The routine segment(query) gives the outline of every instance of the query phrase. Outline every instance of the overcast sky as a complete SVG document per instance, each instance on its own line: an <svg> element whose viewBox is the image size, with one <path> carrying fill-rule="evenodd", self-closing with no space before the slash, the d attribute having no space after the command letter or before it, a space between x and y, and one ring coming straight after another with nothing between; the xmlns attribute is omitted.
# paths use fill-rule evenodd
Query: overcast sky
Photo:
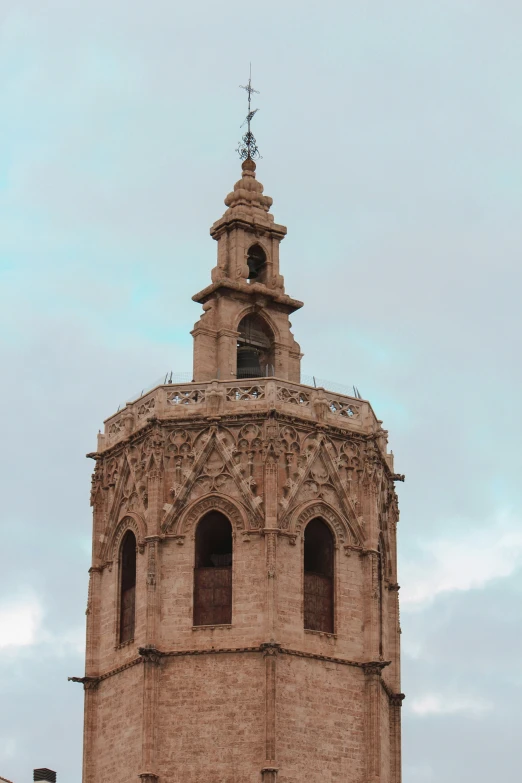
<svg viewBox="0 0 522 783"><path fill-rule="evenodd" d="M91 522L88 498L96 432L120 403L169 370L191 372L191 328L201 312L190 296L208 284L217 246L207 235L241 169L235 152L245 109L244 83L252 60L258 142L263 158L257 168L277 221L288 226L281 262L288 293L306 304L292 319L304 356L303 372L359 388L388 427L397 470L408 477L400 492L400 576L402 606L404 783L517 781L521 768L522 614L520 274L522 184L522 6L519 0L349 0L180 3L172 0L0 0L0 364L2 371L0 609L0 775L26 783L37 765L57 769L62 783L80 783L83 692L66 677L83 674L85 610Z"/></svg>

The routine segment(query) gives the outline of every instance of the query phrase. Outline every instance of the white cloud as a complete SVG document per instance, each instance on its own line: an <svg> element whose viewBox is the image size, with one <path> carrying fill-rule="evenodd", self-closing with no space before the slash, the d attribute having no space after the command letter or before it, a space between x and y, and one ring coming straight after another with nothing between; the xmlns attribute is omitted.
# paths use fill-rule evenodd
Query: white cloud
<svg viewBox="0 0 522 783"><path fill-rule="evenodd" d="M443 715L463 713L473 717L480 717L492 709L492 705L483 699L472 697L454 695L447 697L441 694L429 693L412 701L409 708L414 713L419 716L438 715Z"/></svg>
<svg viewBox="0 0 522 783"><path fill-rule="evenodd" d="M400 596L403 607L413 608L430 601L440 593L455 591L463 591L482 587L493 579L509 577L522 562L522 523L511 511L502 511L490 525L480 531L470 530L468 525L465 531L429 542L421 543L419 560L408 559L401 567L401 578L404 586ZM462 530L463 524L454 526Z"/></svg>
<svg viewBox="0 0 522 783"><path fill-rule="evenodd" d="M23 598L15 599L0 606L0 649L30 646L35 644L41 623L43 612L40 602L36 596L29 595Z"/></svg>
<svg viewBox="0 0 522 783"><path fill-rule="evenodd" d="M30 647L37 644L42 651L51 650L53 656L61 656L73 653L82 655L85 651L85 625L72 627L61 633L56 634L43 625L44 610L39 598L32 594L27 594L22 597L15 598L0 604L0 650L12 650L22 647Z"/></svg>

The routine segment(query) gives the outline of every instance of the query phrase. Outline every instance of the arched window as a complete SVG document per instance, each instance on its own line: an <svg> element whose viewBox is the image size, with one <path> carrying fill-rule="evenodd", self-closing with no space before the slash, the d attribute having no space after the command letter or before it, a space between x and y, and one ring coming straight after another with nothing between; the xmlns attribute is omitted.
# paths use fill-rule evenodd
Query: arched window
<svg viewBox="0 0 522 783"><path fill-rule="evenodd" d="M232 620L232 530L229 520L220 512L209 512L199 523L196 530L195 545L194 594L194 605L193 622L194 626L230 624Z"/></svg>
<svg viewBox="0 0 522 783"><path fill-rule="evenodd" d="M274 338L272 332L264 320L256 314L249 314L243 318L238 327L239 334L237 348L237 378L267 377L274 374Z"/></svg>
<svg viewBox="0 0 522 783"><path fill-rule="evenodd" d="M249 270L249 274L248 279L251 281L265 283L266 271L266 255L262 247L258 244L255 244L249 248L247 255L247 263Z"/></svg>
<svg viewBox="0 0 522 783"><path fill-rule="evenodd" d="M120 554L120 630L119 634L120 644L134 639L136 604L135 598L136 594L136 539L134 533L129 530L125 534L121 547Z"/></svg>
<svg viewBox="0 0 522 783"><path fill-rule="evenodd" d="M322 520L317 518L309 522L305 529L304 542L304 629L333 633L334 629L334 592L333 588L334 564L334 543L333 536L329 528Z"/></svg>

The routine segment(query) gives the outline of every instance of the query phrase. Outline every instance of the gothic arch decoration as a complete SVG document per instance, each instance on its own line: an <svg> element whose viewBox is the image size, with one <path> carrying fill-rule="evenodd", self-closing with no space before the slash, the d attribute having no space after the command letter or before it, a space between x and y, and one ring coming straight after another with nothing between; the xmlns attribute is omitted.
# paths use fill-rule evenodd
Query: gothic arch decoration
<svg viewBox="0 0 522 783"><path fill-rule="evenodd" d="M300 500L312 503L317 502L332 510L331 501L339 506L339 517L346 520L346 526L350 533L348 542L355 546L363 545L365 537L362 526L362 518L358 515L353 497L349 495L348 487L343 482L339 473L337 451L332 442L322 433L314 433L306 437L302 446L298 469L285 484L285 496L281 502L282 511L281 524L282 529L290 529L291 519L296 513L295 509Z"/></svg>
<svg viewBox="0 0 522 783"><path fill-rule="evenodd" d="M128 451L125 451L119 461L114 484L109 486L109 519L120 519L125 515L132 512L142 513L146 508L146 487L143 481L138 482L135 473L135 466L130 463Z"/></svg>
<svg viewBox="0 0 522 783"><path fill-rule="evenodd" d="M320 518L327 523L333 533L336 546L346 545L357 546L362 546L362 540L358 537L356 532L350 523L337 511L327 504L322 501L312 501L296 509L290 520L290 533L299 536L308 522L315 518Z"/></svg>
<svg viewBox="0 0 522 783"><path fill-rule="evenodd" d="M255 494L256 486L244 472L242 466L234 459L235 440L228 430L221 428L214 428L209 432L202 434L200 439L196 438L194 449L196 456L187 475L162 523L163 533L180 527L175 521L185 517L187 507L192 508L191 502L213 495L228 499L230 491L239 494L242 503L248 510L251 529L262 527L264 517L261 510L262 498ZM190 497L198 492L198 498Z"/></svg>
<svg viewBox="0 0 522 783"><path fill-rule="evenodd" d="M108 562L113 562L117 559L122 540L127 530L132 530L136 538L139 553L144 551L146 531L146 526L144 520L141 515L134 512L126 512L121 518L109 536L102 553L102 560Z"/></svg>
<svg viewBox="0 0 522 783"><path fill-rule="evenodd" d="M228 498L218 494L212 494L196 500L182 513L175 527L175 531L176 535L183 536L190 534L194 536L195 529L197 524L201 518L211 511L218 511L228 518L232 526L234 534L247 528L247 517L246 510L237 503Z"/></svg>

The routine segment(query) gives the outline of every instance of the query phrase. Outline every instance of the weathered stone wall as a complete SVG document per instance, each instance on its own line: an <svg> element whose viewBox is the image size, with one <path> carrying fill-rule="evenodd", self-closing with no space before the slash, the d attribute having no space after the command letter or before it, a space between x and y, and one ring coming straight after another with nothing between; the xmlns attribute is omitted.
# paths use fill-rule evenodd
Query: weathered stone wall
<svg viewBox="0 0 522 783"><path fill-rule="evenodd" d="M277 667L278 675L277 756L280 769L277 783L300 783L304 780L323 783L365 783L366 765L364 682L364 673L359 669L326 661L284 656L278 656Z"/></svg>
<svg viewBox="0 0 522 783"><path fill-rule="evenodd" d="M90 754L90 782L97 783L104 781L112 783L126 783L135 778L140 770L142 747L142 733L143 667L139 665L125 670L120 673L101 682L97 687L94 695L96 708L96 723L95 738Z"/></svg>
<svg viewBox="0 0 522 783"><path fill-rule="evenodd" d="M158 774L164 783L240 783L259 783L264 750L264 660L260 653L216 654L163 659L161 670L157 719Z"/></svg>

